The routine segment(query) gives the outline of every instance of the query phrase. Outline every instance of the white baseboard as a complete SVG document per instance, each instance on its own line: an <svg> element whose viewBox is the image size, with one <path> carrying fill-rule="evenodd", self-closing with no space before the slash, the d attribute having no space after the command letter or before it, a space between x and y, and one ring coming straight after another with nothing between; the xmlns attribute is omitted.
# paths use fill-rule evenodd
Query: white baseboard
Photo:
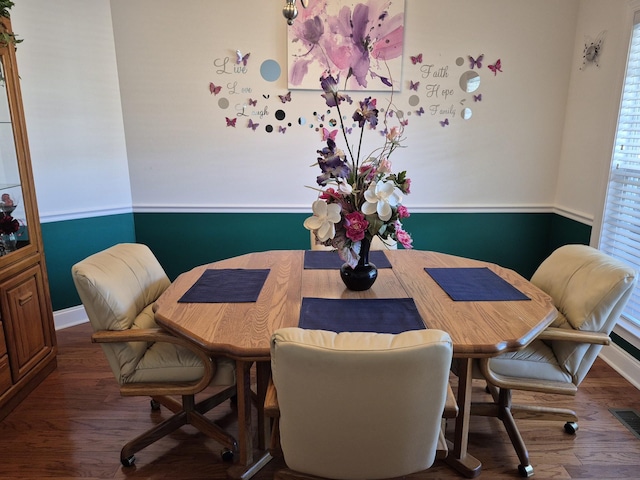
<svg viewBox="0 0 640 480"><path fill-rule="evenodd" d="M602 348L599 356L609 365L638 389L640 389L640 362L624 350L615 344L612 344Z"/></svg>
<svg viewBox="0 0 640 480"><path fill-rule="evenodd" d="M77 325L88 322L88 318L83 306L78 306L54 312L54 321L55 331L59 330Z"/></svg>

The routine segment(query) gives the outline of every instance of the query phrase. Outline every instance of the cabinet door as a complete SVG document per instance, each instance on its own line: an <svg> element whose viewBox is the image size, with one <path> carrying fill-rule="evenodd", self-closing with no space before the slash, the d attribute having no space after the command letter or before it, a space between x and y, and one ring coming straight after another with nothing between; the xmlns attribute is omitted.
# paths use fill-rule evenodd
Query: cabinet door
<svg viewBox="0 0 640 480"><path fill-rule="evenodd" d="M9 348L9 361L14 382L16 382L28 372L52 350L52 341L50 333L46 326L47 311L42 274L39 265L30 268L0 284L0 301L2 308L2 317L5 324L6 341Z"/></svg>
<svg viewBox="0 0 640 480"><path fill-rule="evenodd" d="M7 352L5 340L3 323L0 320L0 396L11 387L12 383L10 370L9 368Z"/></svg>

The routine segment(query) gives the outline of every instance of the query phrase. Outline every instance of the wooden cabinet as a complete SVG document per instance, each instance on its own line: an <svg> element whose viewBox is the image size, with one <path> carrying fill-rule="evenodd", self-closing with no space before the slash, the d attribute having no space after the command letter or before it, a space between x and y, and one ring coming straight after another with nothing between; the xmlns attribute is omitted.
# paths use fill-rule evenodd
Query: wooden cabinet
<svg viewBox="0 0 640 480"><path fill-rule="evenodd" d="M57 349L40 226L24 118L14 43L4 43L9 37L3 33L12 33L9 18L0 17L0 421L12 410L56 367Z"/></svg>

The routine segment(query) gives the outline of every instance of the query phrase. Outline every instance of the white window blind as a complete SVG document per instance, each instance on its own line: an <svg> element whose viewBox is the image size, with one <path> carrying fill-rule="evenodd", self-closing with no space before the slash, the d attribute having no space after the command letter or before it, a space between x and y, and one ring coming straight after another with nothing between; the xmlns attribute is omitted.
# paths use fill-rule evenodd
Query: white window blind
<svg viewBox="0 0 640 480"><path fill-rule="evenodd" d="M640 12L635 12L634 25L629 53L623 93L620 109L617 129L600 239L600 249L640 270ZM637 286L622 315L640 329L640 287Z"/></svg>

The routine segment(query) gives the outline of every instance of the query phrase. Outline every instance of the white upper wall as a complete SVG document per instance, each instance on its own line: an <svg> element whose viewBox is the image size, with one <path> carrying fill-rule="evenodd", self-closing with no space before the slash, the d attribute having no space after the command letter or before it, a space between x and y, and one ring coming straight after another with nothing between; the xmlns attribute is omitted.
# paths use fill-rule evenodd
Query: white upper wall
<svg viewBox="0 0 640 480"><path fill-rule="evenodd" d="M108 0L18 0L10 13L14 30L23 41L18 45L17 56L29 142L40 214L43 222L71 216L92 216L104 213L131 211L131 194L110 7Z"/></svg>
<svg viewBox="0 0 640 480"><path fill-rule="evenodd" d="M292 90L292 101L283 106L276 97L287 93L287 27L279 4L257 0L238 2L186 0L179 3L167 0L20 0L12 10L13 27L24 42L18 46L18 59L40 212L43 220L134 210L309 210L317 169L310 168L322 143L319 133L307 125L319 123L312 113L327 110L318 91ZM466 210L545 211L555 206L589 223L601 207L626 53L626 0L406 0L405 39L402 90L393 96L397 107L411 115L405 133L407 146L393 155L394 169L407 169L412 181L412 193L405 202L413 211ZM486 55L481 74L481 103L458 88L458 77L468 69L468 56ZM225 117L235 117L235 106L245 103L256 98L269 114L251 119L262 124L255 132L246 127L249 117L239 118L235 129L226 127ZM607 30L599 68L580 69L585 35L594 36ZM217 74L216 62L228 57L235 62L235 49L251 54L245 74ZM422 52L424 63L447 68L447 78L425 78L409 58ZM270 58L285 70L279 79L271 83L260 77L260 64ZM454 92L449 98L427 98L426 84L435 83ZM436 103L456 113L415 115L415 109ZM420 81L419 106L409 106L409 81ZM501 58L504 71L494 76L486 66ZM471 106L474 116L466 122L459 117L463 106ZM378 132L366 132L370 147L379 144ZM208 92L209 81L224 87L218 96ZM385 93L370 92L384 106ZM278 108L286 112L284 121L274 118ZM240 93L232 95L229 88L235 81ZM225 110L218 101L224 96L230 103ZM439 122L449 116L451 125L442 128ZM266 124L275 126L275 134L263 131ZM305 127L297 124L299 116L308 119ZM286 134L278 133L278 126L287 126ZM458 57L466 59L463 66L455 64Z"/></svg>
<svg viewBox="0 0 640 480"><path fill-rule="evenodd" d="M308 167L315 162L316 150L323 147L319 132L296 123L298 117L327 109L318 91L292 90L292 101L283 107L276 96L288 92L286 74L273 83L262 80L258 71L263 60L274 59L287 71L286 26L279 4L256 0L248 2L184 1L178 9L171 0L111 0L131 178L134 209L198 208L295 209L309 211L315 193L304 186L314 184L318 171ZM404 201L413 211L450 208L461 209L550 207L554 200L567 94L573 56L578 2L550 0L496 0L470 1L407 0L402 90L393 97L398 108L410 112L408 81L420 81L420 105L426 109L437 102L442 110L453 107L455 114L411 116L405 132L407 148L396 152L392 158L395 169L407 169L412 181L412 194ZM226 127L225 117L235 117L234 106L252 97L268 108L269 116L252 120L275 125L276 133L247 129L247 118L238 119L236 128ZM441 87L455 92L450 98L427 99L426 85L434 78L422 78L419 68L409 58L422 52L424 63L448 68L448 77L437 80ZM467 57L485 54L481 77L482 102L475 102L458 87L459 76L470 68ZM246 75L217 74L215 62L229 56L235 63L235 49L251 53ZM233 81L252 93L231 95L227 88ZM463 106L473 107L473 119L464 122L459 116ZM504 72L494 76L486 65L501 60ZM207 88L211 81L224 87L219 95L211 95ZM288 116L283 123L276 120L273 113L282 107ZM231 106L223 111L217 102L225 94ZM278 133L278 127L292 121L285 134ZM376 142L381 143L377 132L367 132ZM462 66L455 64L458 57L465 58ZM449 116L449 127L439 126Z"/></svg>
<svg viewBox="0 0 640 480"><path fill-rule="evenodd" d="M582 0L576 33L574 55L571 64L571 80L567 105L562 150L555 205L562 210L575 212L589 220L594 220L593 238L595 243L598 235L616 128L633 16L630 15L629 0ZM598 60L598 66L592 64L582 67L584 47L598 38L602 34L604 39Z"/></svg>

